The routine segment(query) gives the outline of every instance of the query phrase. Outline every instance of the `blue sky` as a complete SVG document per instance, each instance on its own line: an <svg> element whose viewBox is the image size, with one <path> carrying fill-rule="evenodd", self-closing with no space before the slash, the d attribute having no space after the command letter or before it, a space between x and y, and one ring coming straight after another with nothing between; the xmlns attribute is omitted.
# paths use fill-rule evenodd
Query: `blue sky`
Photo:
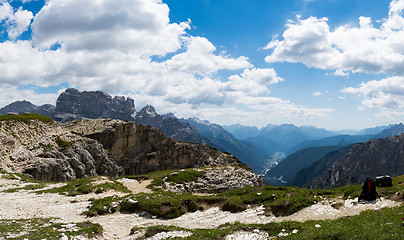
<svg viewBox="0 0 404 240"><path fill-rule="evenodd" d="M134 98L137 110L147 104L154 105L159 113L171 112L180 117L198 117L221 125L237 123L261 127L270 124L292 123L298 125L312 125L329 129L356 129L401 122L404 115L404 0L258 0L252 1L242 0L103 0L93 1L71 0L0 0L0 102L0 108L16 100L28 100L36 104L55 103L59 93L68 87L73 87L83 90L101 90L113 95L123 95Z"/></svg>

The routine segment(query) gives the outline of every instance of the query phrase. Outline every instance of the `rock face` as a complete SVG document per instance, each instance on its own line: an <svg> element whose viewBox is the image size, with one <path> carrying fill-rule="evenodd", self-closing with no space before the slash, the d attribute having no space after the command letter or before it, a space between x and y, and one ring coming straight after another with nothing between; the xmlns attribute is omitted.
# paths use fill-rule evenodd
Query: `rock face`
<svg viewBox="0 0 404 240"><path fill-rule="evenodd" d="M237 165L244 166L233 155L222 153L215 149L205 145L183 142L179 142L171 138L167 138L161 131L149 126L137 125L132 122L125 122L117 120L105 120L98 119L92 120L73 121L65 124L65 127L69 129L73 132L86 137L94 139L101 143L108 153L109 157L115 161L118 165L123 167L126 174L142 174L154 171L208 166Z"/></svg>
<svg viewBox="0 0 404 240"><path fill-rule="evenodd" d="M60 181L77 178L98 175L104 175L116 177L124 170L110 159L100 143L94 140L82 137L72 133L54 122L50 123L46 123L36 120L31 120L27 123L14 120L0 122L0 167L5 170L18 172L28 174L37 179L42 180L51 180Z"/></svg>
<svg viewBox="0 0 404 240"><path fill-rule="evenodd" d="M63 122L78 119L110 118L119 119L127 121L134 121L132 116L135 111L135 107L134 100L130 98L126 98L122 96L117 96L113 98L109 95L100 91L88 91L81 92L77 89L69 88L58 97L55 112L55 120Z"/></svg>
<svg viewBox="0 0 404 240"><path fill-rule="evenodd" d="M356 144L352 147L348 153L338 160L318 177L313 179L307 186L311 188L328 188L348 185L349 184L360 184L368 177L374 178L380 175L386 175L395 176L404 174L404 134L398 136L396 135L388 138L371 140L364 143Z"/></svg>

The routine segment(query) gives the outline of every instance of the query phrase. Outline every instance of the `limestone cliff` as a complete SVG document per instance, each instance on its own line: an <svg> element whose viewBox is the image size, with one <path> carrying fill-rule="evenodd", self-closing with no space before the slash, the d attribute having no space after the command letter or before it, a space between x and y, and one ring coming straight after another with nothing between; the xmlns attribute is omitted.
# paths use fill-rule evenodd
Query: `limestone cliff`
<svg viewBox="0 0 404 240"><path fill-rule="evenodd" d="M107 151L109 156L121 166L125 168L125 174L142 174L154 171L172 169L176 169L208 166L229 165L243 165L238 159L231 154L222 153L215 149L205 145L191 143L179 141L166 137L162 132L155 128L149 126L137 125L132 122L125 122L118 120L104 119L94 119L68 122L64 126L69 129L74 133L94 139L101 143Z"/></svg>
<svg viewBox="0 0 404 240"><path fill-rule="evenodd" d="M0 167L7 171L14 171L28 174L37 179L44 180L54 180L59 181L97 175L117 176L124 170L110 159L100 143L94 140L82 137L69 131L55 122L50 122L46 123L39 120L30 120L26 122L16 120L0 121Z"/></svg>
<svg viewBox="0 0 404 240"><path fill-rule="evenodd" d="M211 166L235 166L243 172L247 179L236 186L253 185L258 186L263 185L262 179L253 173L250 169L231 154L224 153L205 145L177 141L171 138L167 138L162 132L155 128L149 126L137 125L132 122L108 119L78 120L62 124L52 121L46 122L35 119L23 121L13 119L0 122L0 169L23 173L38 179L59 181L97 175L105 175L115 177L122 175L144 174L150 172L161 170L178 169ZM226 181L227 174L221 180Z"/></svg>

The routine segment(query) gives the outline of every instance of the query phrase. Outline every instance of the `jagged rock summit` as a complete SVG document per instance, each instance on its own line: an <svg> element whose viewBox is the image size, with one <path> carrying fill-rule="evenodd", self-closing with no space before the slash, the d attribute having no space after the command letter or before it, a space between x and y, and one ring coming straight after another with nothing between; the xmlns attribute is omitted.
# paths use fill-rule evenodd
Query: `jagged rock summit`
<svg viewBox="0 0 404 240"><path fill-rule="evenodd" d="M126 121L132 121L134 120L133 116L135 112L135 106L133 98L126 98L122 96L116 96L112 98L110 95L100 91L85 91L81 92L78 90L73 88L65 89L65 92L61 93L56 102L55 115L55 120L63 122L79 119L88 119L109 118L118 119Z"/></svg>

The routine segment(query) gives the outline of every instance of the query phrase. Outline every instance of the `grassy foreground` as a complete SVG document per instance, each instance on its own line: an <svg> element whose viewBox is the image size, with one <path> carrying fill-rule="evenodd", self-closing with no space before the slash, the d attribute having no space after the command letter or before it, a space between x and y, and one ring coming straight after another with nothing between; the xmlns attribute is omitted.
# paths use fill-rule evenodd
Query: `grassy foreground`
<svg viewBox="0 0 404 240"><path fill-rule="evenodd" d="M64 223L53 223L53 219L48 219L36 218L36 219L4 220L5 219L0 220L0 239L28 239L32 240L53 239L59 239L64 236L68 237L79 236L84 236L90 238L96 237L98 235L102 234L102 228L100 225L89 222L71 223L72 224Z"/></svg>
<svg viewBox="0 0 404 240"><path fill-rule="evenodd" d="M218 205L222 210L234 212L242 211L249 206L263 205L270 212L279 216L289 215L315 203L321 199L331 199L340 198L344 199L357 197L361 191L361 185L354 185L326 190L314 190L292 187L246 187L242 189L235 189L220 193L211 193L207 195L198 195L190 193L176 193L164 191L158 187L164 177L168 184L177 184L189 181L193 181L198 177L203 177L204 171L186 170L184 171L167 171L138 176L128 176L139 180L154 179L153 183L148 187L154 191L149 193L130 194L128 189L115 179L100 177L93 177L68 181L64 186L43 190L37 189L48 185L49 183L29 179L17 174L8 174L3 172L4 177L30 182L30 184L20 189L11 189L6 191L33 190L39 193L48 192L71 196L93 192L101 192L107 189L111 189L129 194L122 196L112 196L99 199L92 199L89 208L85 213L88 217L112 213L119 211L124 213L145 212L152 216L168 219L175 218L188 212L192 212ZM221 239L230 234L240 231L253 232L257 231L264 232L277 239L404 239L404 206L365 211L358 215L331 220L299 222L287 222L264 224L226 224L215 229L185 229L169 226L155 226L144 228L133 228L131 232L145 231L145 236L149 237L159 232L178 230L188 231L194 234L186 239ZM15 239L59 239L67 224L55 224L45 219L32 219L28 220L0 220L0 238ZM389 198L404 201L404 176L393 177L393 187L383 188L377 188L378 193L385 198ZM86 235L92 236L101 232L101 226L88 223L77 223L75 229L80 229L70 234ZM99 182L100 178L108 181Z"/></svg>
<svg viewBox="0 0 404 240"><path fill-rule="evenodd" d="M364 240L383 239L388 240L397 239L404 239L404 229L402 217L404 217L404 206L392 208L384 208L378 211L372 210L365 211L356 216L342 218L334 220L308 221L303 223L297 222L290 222L272 223L263 225L257 224L225 224L216 229L186 229L169 226L154 226L142 229L136 227L132 229L132 233L142 230L146 230L145 236L149 237L159 232L167 232L177 230L187 231L194 234L184 239L200 240L221 239L230 234L241 231L253 232L259 230L268 233L269 237L274 237L271 239L305 239L309 240L326 239L338 239L342 240L349 239Z"/></svg>
<svg viewBox="0 0 404 240"><path fill-rule="evenodd" d="M180 172L167 171L140 176L133 176L131 177L141 179L150 178L155 179L149 187L155 191L150 193L129 194L120 198L116 196L93 200L85 214L90 217L113 213L117 211L126 213L145 212L153 216L165 219L169 219L176 218L188 212L193 212L214 206L219 207L224 211L237 212L243 211L250 206L264 205L267 213L277 216L288 216L323 199L349 198L353 199L359 196L361 189L361 185L354 185L327 190L314 190L302 188L290 187L275 187L271 186L259 187L246 187L242 189L234 189L221 193L211 193L207 195L197 195L189 192L177 193L164 191L156 187L160 184L163 177L167 177L168 184L185 182L194 180L191 170ZM404 182L404 176L393 178L393 187L387 188L378 188L379 194L385 198L392 197L399 192L403 193L404 185L399 184ZM196 174L201 178L201 172L195 171Z"/></svg>

